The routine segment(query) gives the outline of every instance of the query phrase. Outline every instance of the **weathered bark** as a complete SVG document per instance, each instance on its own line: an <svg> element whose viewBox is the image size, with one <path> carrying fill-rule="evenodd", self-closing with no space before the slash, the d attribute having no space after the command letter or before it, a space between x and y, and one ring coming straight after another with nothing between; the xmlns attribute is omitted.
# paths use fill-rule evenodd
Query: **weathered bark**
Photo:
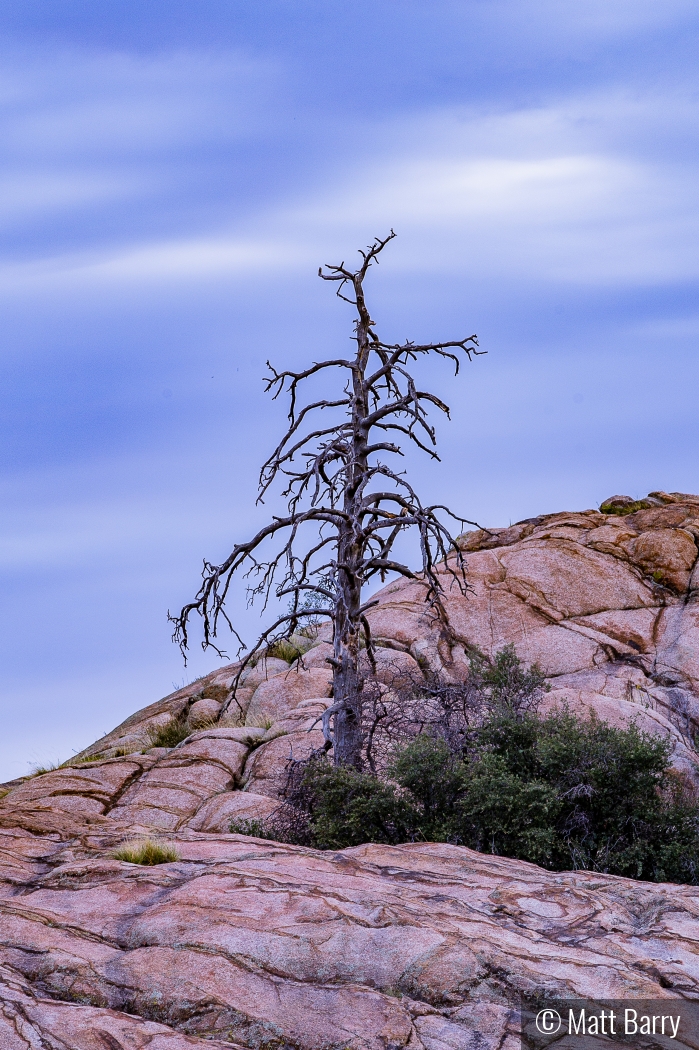
<svg viewBox="0 0 699 1050"><path fill-rule="evenodd" d="M351 441L350 470L344 494L343 508L346 516L338 531L338 569L336 579L337 592L334 613L334 658L333 691L335 702L339 707L335 716L333 743L335 761L361 768L362 754L362 697L363 683L359 668L362 578L364 547L361 526L361 490L368 471L368 430L365 421L369 414L366 370L369 358L369 332L370 318L366 309L361 281L354 281L358 314L356 329L357 351L356 364L353 370L353 394L351 406Z"/></svg>
<svg viewBox="0 0 699 1050"><path fill-rule="evenodd" d="M415 526L419 532L426 601L444 618L437 562L464 589L464 561L438 511L457 517L445 506L424 506L404 476L376 458L380 453L403 455L400 445L387 437L401 434L437 460L435 432L427 421L425 402L448 414L448 407L433 394L418 390L407 366L419 356L434 353L453 362L458 373L460 351L470 358L478 344L475 336L451 342L424 344L387 344L379 339L366 304L363 283L369 268L395 233L383 240L377 239L362 256L364 264L354 272L341 265L318 271L324 280L338 283L337 295L356 307L355 335L357 350L353 359L327 359L299 372L271 370L266 387L276 397L285 389L290 395L289 428L260 473L260 501L275 480L285 477L289 516L275 519L248 542L237 546L221 565L204 562L203 583L195 599L174 618L176 638L185 652L188 644L187 623L192 612L200 613L204 626L203 647L214 646L219 617L234 631L223 607L233 574L245 566L257 583L249 589L251 596L291 598L290 613L280 616L260 637L241 665L273 639L291 634L307 617L327 616L333 621L334 733L328 716L322 721L328 747L333 746L334 762L362 767L362 680L359 658L362 635L372 660L372 646L366 614L373 602L363 601L363 589L372 578L394 572L414 579L414 572L390 556L399 532ZM327 368L339 369L344 382L341 397L297 406L298 385ZM302 427L314 412L344 408L344 421L303 432ZM286 539L271 560L257 560L258 547L286 531ZM298 536L301 526L310 526L316 533L303 545ZM322 607L307 602L309 593L322 598ZM370 484L380 478L382 487L370 492Z"/></svg>

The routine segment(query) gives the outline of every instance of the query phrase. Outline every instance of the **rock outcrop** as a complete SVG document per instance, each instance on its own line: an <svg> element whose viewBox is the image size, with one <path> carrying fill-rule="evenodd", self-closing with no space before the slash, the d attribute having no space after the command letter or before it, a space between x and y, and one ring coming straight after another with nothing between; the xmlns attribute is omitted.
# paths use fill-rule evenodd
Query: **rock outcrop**
<svg viewBox="0 0 699 1050"><path fill-rule="evenodd" d="M582 873L549 873L528 864L443 845L367 846L330 854L229 834L231 820L263 819L273 811L285 762L320 744L319 718L331 701L327 635L321 631L312 647L292 664L271 655L246 671L234 697L230 691L237 667L228 666L144 709L61 768L0 787L0 1050L143 1047L172 1050L198 1045L298 1050L419 1048L442 1050L519 1046L517 1005L525 996L699 999L699 890ZM665 735L672 743L674 764L696 778L695 734L699 728L699 497L656 492L642 502L615 496L598 511L557 514L459 537L470 583L466 594L444 573L449 631L426 608L420 581L394 581L381 591L369 619L379 647L377 675L385 681L431 669L458 680L468 673L467 647L476 645L491 654L511 642L524 662L539 661L552 687L545 701ZM180 860L148 868L113 858L123 839L154 834L176 847Z"/></svg>
<svg viewBox="0 0 699 1050"><path fill-rule="evenodd" d="M595 710L601 718L620 726L636 720L641 728L668 736L673 743L675 764L689 773L695 772L694 736L699 728L699 496L658 493L630 505L641 508L625 515L617 504L612 514L594 511L554 514L528 520L505 529L481 530L465 534L458 540L467 562L469 593L463 596L455 584L448 586L446 602L452 639L425 608L421 583L401 580L380 592L380 604L370 615L373 634L387 645L403 648L424 664L460 678L467 673L463 645L475 644L490 654L512 642L524 663L537 661L549 677L548 707L565 704L575 711Z"/></svg>
<svg viewBox="0 0 699 1050"><path fill-rule="evenodd" d="M371 1050L458 1050L519 1048L517 1011L521 997L691 998L699 993L699 896L694 888L641 884L583 873L553 874L526 864L445 845L365 846L330 854L227 835L178 834L180 861L148 869L109 859L115 837L99 829L60 843L56 837L5 831L0 944L0 1047L7 1050L35 1047L107 1048L207 1046Z"/></svg>

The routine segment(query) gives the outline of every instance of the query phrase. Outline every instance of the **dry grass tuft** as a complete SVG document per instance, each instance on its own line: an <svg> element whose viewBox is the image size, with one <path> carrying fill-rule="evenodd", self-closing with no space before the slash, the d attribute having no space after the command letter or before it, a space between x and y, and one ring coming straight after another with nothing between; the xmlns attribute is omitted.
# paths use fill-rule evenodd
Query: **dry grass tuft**
<svg viewBox="0 0 699 1050"><path fill-rule="evenodd" d="M148 747L158 747L173 748L187 738L192 733L192 728L186 718L175 717L166 723L149 727L146 735Z"/></svg>
<svg viewBox="0 0 699 1050"><path fill-rule="evenodd" d="M222 704L227 698L230 691L226 686L218 684L210 684L205 687L198 696L203 699L212 699Z"/></svg>
<svg viewBox="0 0 699 1050"><path fill-rule="evenodd" d="M155 865L173 862L180 860L178 852L173 846L150 838L125 843L112 854L115 859L133 864L146 865Z"/></svg>
<svg viewBox="0 0 699 1050"><path fill-rule="evenodd" d="M30 772L29 776L32 777L40 776L53 771L63 768L70 763L66 761L62 762L55 761L44 764L40 764L33 767Z"/></svg>
<svg viewBox="0 0 699 1050"><path fill-rule="evenodd" d="M43 775L47 773L63 769L73 768L81 766L85 764L104 760L108 756L101 752L93 755L80 758L73 757L62 762L55 762L37 765L32 768L28 777L34 777Z"/></svg>
<svg viewBox="0 0 699 1050"><path fill-rule="evenodd" d="M245 712L241 712L234 704L229 711L215 723L218 728L239 728L245 726Z"/></svg>
<svg viewBox="0 0 699 1050"><path fill-rule="evenodd" d="M133 744L130 745L126 746L115 749L114 757L123 757L140 752L141 748Z"/></svg>
<svg viewBox="0 0 699 1050"><path fill-rule="evenodd" d="M279 639L271 644L267 649L264 655L281 659L290 664L293 663L314 645L316 640L300 633L296 633L289 638L285 638Z"/></svg>
<svg viewBox="0 0 699 1050"><path fill-rule="evenodd" d="M190 721L190 732L196 732L216 728L221 728L221 722L215 718L208 717L206 718L198 719Z"/></svg>
<svg viewBox="0 0 699 1050"><path fill-rule="evenodd" d="M273 724L273 719L266 717L258 716L260 717L255 718L250 721L246 721L244 728L260 728L266 730L270 729Z"/></svg>

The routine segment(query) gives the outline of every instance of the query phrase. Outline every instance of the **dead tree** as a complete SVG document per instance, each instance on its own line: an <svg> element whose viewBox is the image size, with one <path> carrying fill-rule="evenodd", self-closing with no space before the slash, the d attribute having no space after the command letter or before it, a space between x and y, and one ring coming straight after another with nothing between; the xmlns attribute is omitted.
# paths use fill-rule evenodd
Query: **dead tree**
<svg viewBox="0 0 699 1050"><path fill-rule="evenodd" d="M322 360L301 371L278 371L270 364L265 390L277 398L283 391L289 395L288 430L260 471L258 503L274 483L283 480L287 514L274 518L249 541L237 545L221 564L204 563L203 582L194 600L173 617L175 639L186 653L190 618L194 612L203 618L203 645L224 655L214 642L222 619L244 647L224 608L232 578L241 571L252 582L248 587L249 600L289 599L289 608L260 637L243 662L275 640L292 635L309 617L327 616L333 625L333 703L322 720L327 749L332 745L335 763L362 766L362 676L358 662L362 637L372 661L373 649L367 612L377 601L362 597L368 583L392 573L415 580L417 574L392 556L399 533L411 528L418 530L426 601L443 620L443 579L446 574L461 590L465 589L464 563L443 516L465 523L443 505L425 506L405 476L384 462L387 456L403 456L400 441L406 439L437 460L435 432L426 415L430 405L449 415L449 409L436 395L418 388L409 366L418 359L432 354L449 360L458 374L462 354L470 359L479 344L475 335L437 344L387 344L379 338L365 301L363 281L394 233L361 251L362 265L354 272L342 264L319 269L320 278L337 284L337 295L356 309L354 357ZM299 404L299 388L313 377L328 372L339 379L337 396ZM276 541L272 555L264 555L265 541Z"/></svg>

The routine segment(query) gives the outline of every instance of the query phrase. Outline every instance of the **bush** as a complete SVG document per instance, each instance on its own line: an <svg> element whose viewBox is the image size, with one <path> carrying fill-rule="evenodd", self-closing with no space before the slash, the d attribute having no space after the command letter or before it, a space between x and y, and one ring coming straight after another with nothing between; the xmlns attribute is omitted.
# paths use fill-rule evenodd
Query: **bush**
<svg viewBox="0 0 699 1050"><path fill-rule="evenodd" d="M419 818L415 830L419 837L435 841L445 841L468 846L479 851L519 857L545 865L552 857L554 832L551 825L557 810L556 791L546 783L517 776L500 756L477 749L469 762L455 758L442 741L421 737L399 752L390 771L396 782L410 793L418 805Z"/></svg>
<svg viewBox="0 0 699 1050"><path fill-rule="evenodd" d="M483 723L470 739L467 750L455 754L444 740L423 734L398 750L384 777L332 765L327 759L317 758L305 766L275 819L256 829L256 834L326 849L338 849L367 842L395 844L419 840L455 843L484 852L530 861L553 870L584 869L654 881L699 882L699 807L693 788L669 766L669 744L632 727L616 729L595 718L581 722L565 711L540 718L533 714L516 715L502 708Z"/></svg>
<svg viewBox="0 0 699 1050"><path fill-rule="evenodd" d="M304 762L290 762L283 803L267 822L235 825L236 831L328 850L372 842L394 844L417 840L455 843L481 851L526 860L554 870L584 869L648 880L699 883L699 802L694 785L670 767L670 744L637 728L616 729L593 717L582 722L564 710L539 718L538 705L547 688L543 673L535 664L525 670L511 645L490 659L476 649L470 649L471 674L465 683L447 683L433 676L390 691L369 681L365 699L365 759L371 772L333 766L323 752Z"/></svg>
<svg viewBox="0 0 699 1050"><path fill-rule="evenodd" d="M544 673L536 662L526 669L517 656L514 645L508 644L491 660L476 647L471 647L468 651L470 666L469 682L480 696L481 702L490 712L508 713L517 717L526 712L536 712L545 692L550 690Z"/></svg>
<svg viewBox="0 0 699 1050"><path fill-rule="evenodd" d="M134 864L145 865L156 865L180 860L177 850L171 846L152 839L145 839L138 842L126 843L113 852L113 858Z"/></svg>
<svg viewBox="0 0 699 1050"><path fill-rule="evenodd" d="M696 882L699 853L699 807L691 789L669 766L669 744L634 727L615 729L595 718L582 722L565 712L546 717L497 715L482 724L469 754L457 759L438 741L419 739L400 751L391 771L397 783L410 791L421 807L420 829L425 837L462 844L486 852L516 857L558 870L581 868L656 881L665 879Z"/></svg>
<svg viewBox="0 0 699 1050"><path fill-rule="evenodd" d="M397 793L393 786L370 774L360 773L350 767L335 767L321 760L311 767L305 783L312 791L310 830L311 844L319 849L337 849L369 842L395 844L409 840L417 816L410 802Z"/></svg>

